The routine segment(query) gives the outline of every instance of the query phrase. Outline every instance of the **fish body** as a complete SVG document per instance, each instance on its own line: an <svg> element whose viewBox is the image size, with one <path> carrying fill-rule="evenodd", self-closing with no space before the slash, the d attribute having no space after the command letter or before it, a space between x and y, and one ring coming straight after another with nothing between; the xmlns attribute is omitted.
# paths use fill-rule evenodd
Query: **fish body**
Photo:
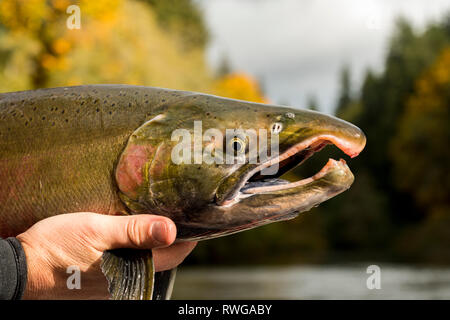
<svg viewBox="0 0 450 320"><path fill-rule="evenodd" d="M170 103L188 94L183 92L150 88L106 85L48 89L0 94L0 176L3 182L0 187L0 236L13 236L24 231L37 221L61 213L90 211L105 214L114 214L125 212L118 196L114 173L118 159L133 131L151 118L157 112L163 112Z"/></svg>
<svg viewBox="0 0 450 320"><path fill-rule="evenodd" d="M344 161L331 160L320 172L310 178L290 183L279 178L286 171L301 163L328 144L333 143L350 156L357 156L365 146L365 136L358 128L342 120L316 112L247 102L197 93L139 86L113 85L89 85L0 94L0 237L14 236L24 231L39 220L62 213L90 211L108 215L149 213L167 216L177 224L177 241L202 240L233 233L276 221L290 219L349 188L354 178ZM117 267L121 258L143 262L147 257L125 254L107 258L105 262ZM147 298L142 286L124 298ZM116 292L115 298L123 298L123 290L118 288L104 270ZM276 152L267 144L259 144L260 141L276 141ZM263 172L277 167L268 174Z"/></svg>

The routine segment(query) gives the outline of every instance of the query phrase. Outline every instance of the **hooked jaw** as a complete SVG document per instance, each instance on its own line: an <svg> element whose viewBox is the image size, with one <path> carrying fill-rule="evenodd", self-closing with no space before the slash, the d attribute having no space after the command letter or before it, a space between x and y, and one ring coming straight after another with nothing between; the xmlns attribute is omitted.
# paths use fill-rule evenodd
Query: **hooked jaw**
<svg viewBox="0 0 450 320"><path fill-rule="evenodd" d="M208 239L238 232L277 221L287 220L296 217L299 213L310 209L348 189L354 181L354 177L344 160L330 160L319 172L306 179L290 182L278 178L287 171L298 165L329 144L334 144L351 158L356 157L365 147L366 139L361 130L347 122L328 116L313 112L289 109L285 109L278 113L271 108L267 111L263 111L264 119L271 118L283 127L279 134L279 147L280 153L275 153L266 161L258 164L247 162L240 166L233 166L234 170L221 181L215 192L215 199L205 210L190 216L190 220L181 225L179 237L185 240L197 240ZM272 124L260 119L261 127L266 128ZM272 165L277 165L279 170L270 170ZM247 150L246 156L252 155Z"/></svg>
<svg viewBox="0 0 450 320"><path fill-rule="evenodd" d="M285 192L290 194L297 189L300 193L302 188L312 184L316 181L324 179L333 184L333 188L340 186L343 191L349 188L353 181L353 175L344 160L337 161L333 159L329 159L328 163L317 173L311 177L294 182L288 183L287 181L279 179L271 179L271 176L260 175L261 171L265 168L275 165L281 166L285 163L292 162L288 165L292 168L300 164L315 153L319 151L328 144L334 144L345 153L352 158L357 156L365 147L366 139L363 133L353 126L351 135L344 136L330 133L319 134L308 138L296 144L289 148L281 154L265 162L243 175L239 182L231 193L222 200L218 199L216 204L220 206L231 206L243 199L252 196L271 193L281 193ZM273 177L277 178L278 174Z"/></svg>

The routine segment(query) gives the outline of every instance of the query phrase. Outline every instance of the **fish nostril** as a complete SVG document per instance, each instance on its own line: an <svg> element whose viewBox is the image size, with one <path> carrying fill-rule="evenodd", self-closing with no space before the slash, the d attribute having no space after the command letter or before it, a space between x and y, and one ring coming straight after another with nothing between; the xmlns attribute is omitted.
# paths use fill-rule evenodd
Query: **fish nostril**
<svg viewBox="0 0 450 320"><path fill-rule="evenodd" d="M288 112L284 115L288 118L293 119L295 118L295 114L291 112Z"/></svg>
<svg viewBox="0 0 450 320"><path fill-rule="evenodd" d="M273 124L272 123L271 129L271 133L276 134L280 133L282 130L282 124L278 122L277 122Z"/></svg>

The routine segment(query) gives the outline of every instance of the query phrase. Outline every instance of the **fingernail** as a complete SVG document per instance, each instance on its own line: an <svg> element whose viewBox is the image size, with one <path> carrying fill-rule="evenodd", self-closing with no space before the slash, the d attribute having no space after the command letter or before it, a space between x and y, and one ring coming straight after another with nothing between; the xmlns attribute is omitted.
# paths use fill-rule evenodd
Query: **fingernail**
<svg viewBox="0 0 450 320"><path fill-rule="evenodd" d="M159 221L152 223L151 232L152 238L156 241L162 244L166 243L167 241L167 228L166 223Z"/></svg>

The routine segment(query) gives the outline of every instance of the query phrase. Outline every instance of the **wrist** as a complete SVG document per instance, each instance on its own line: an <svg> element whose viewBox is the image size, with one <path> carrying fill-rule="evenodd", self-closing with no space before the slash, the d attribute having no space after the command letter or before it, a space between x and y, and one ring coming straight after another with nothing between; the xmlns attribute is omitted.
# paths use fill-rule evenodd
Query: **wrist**
<svg viewBox="0 0 450 320"><path fill-rule="evenodd" d="M27 278L26 285L23 294L23 299L37 299L48 298L46 294L49 290L51 286L48 282L53 278L48 272L48 268L43 261L44 253L40 250L27 243L24 236L22 234L17 236L17 238L21 244L26 258L27 264L26 262Z"/></svg>

